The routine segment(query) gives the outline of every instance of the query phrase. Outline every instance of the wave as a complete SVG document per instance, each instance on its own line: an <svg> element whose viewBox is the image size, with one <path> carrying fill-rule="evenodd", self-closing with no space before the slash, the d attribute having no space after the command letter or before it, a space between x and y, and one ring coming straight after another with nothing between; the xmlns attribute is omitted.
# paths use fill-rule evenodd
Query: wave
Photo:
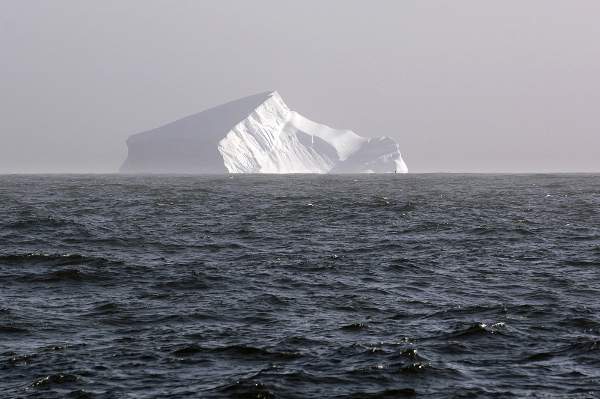
<svg viewBox="0 0 600 399"><path fill-rule="evenodd" d="M261 383L250 379L240 380L230 384L219 387L217 391L230 397L235 398L249 398L272 399L276 397L274 393L268 387Z"/></svg>
<svg viewBox="0 0 600 399"><path fill-rule="evenodd" d="M119 313L122 309L118 304L111 302L107 302L109 303L104 303L96 305L90 312L86 313L86 315L95 317L100 316L106 316L113 315Z"/></svg>
<svg viewBox="0 0 600 399"><path fill-rule="evenodd" d="M595 267L600 266L600 260L587 260L577 259L574 259L570 260L564 261L564 264L568 266L583 267Z"/></svg>
<svg viewBox="0 0 600 399"><path fill-rule="evenodd" d="M53 254L31 253L29 254L12 254L0 256L0 266L7 266L13 274L12 281L22 283L82 283L103 281L114 277L114 273L107 269L116 266L122 266L123 262L110 260L100 257L86 256L78 254Z"/></svg>
<svg viewBox="0 0 600 399"><path fill-rule="evenodd" d="M477 305L456 307L433 312L423 317L425 319L452 319L457 317L468 316L472 317L477 315L480 316L486 315L487 316L506 314L507 310L506 305L496 304L483 304Z"/></svg>
<svg viewBox="0 0 600 399"><path fill-rule="evenodd" d="M8 359L8 364L14 367L14 366L25 365L29 364L39 355L33 354L17 355L15 354Z"/></svg>
<svg viewBox="0 0 600 399"><path fill-rule="evenodd" d="M23 230L25 229L49 227L50 228L58 228L66 226L70 224L74 224L76 223L67 220L50 217L41 217L37 218L28 218L6 223L3 227L7 229Z"/></svg>
<svg viewBox="0 0 600 399"><path fill-rule="evenodd" d="M474 323L465 328L459 328L444 335L445 339L465 339L498 335L506 335L503 331L505 327L504 323L487 324L485 323Z"/></svg>
<svg viewBox="0 0 600 399"><path fill-rule="evenodd" d="M360 322L362 323L353 323L346 325L343 326L339 329L346 331L350 331L355 332L365 330L369 328L368 324L364 323Z"/></svg>
<svg viewBox="0 0 600 399"><path fill-rule="evenodd" d="M15 280L28 283L43 282L80 282L86 280L94 280L93 276L87 275L76 269L62 269L64 270L51 271L53 272L38 274L28 274L24 276L20 277Z"/></svg>
<svg viewBox="0 0 600 399"><path fill-rule="evenodd" d="M179 348L171 353L178 357L183 357L192 356L201 353L223 354L228 356L242 358L250 358L253 360L289 360L296 359L302 356L302 354L298 352L274 351L250 346L242 345L234 345L212 348L208 348L193 344Z"/></svg>
<svg viewBox="0 0 600 399"><path fill-rule="evenodd" d="M591 356L594 361L597 362L597 357L600 350L600 340L587 338L583 338L572 344L568 344L551 351L541 352L529 355L520 360L523 363L528 363L543 362L551 360L557 357L572 357L577 358L583 356Z"/></svg>
<svg viewBox="0 0 600 399"><path fill-rule="evenodd" d="M398 388L396 389L387 389L382 391L374 392L363 392L352 394L348 396L338 397L341 399L383 399L406 398L417 397L417 392L412 388Z"/></svg>
<svg viewBox="0 0 600 399"><path fill-rule="evenodd" d="M95 266L118 265L124 264L120 261L109 260L101 257L86 256L79 254L57 254L35 253L29 253L27 254L10 254L0 255L0 265L16 266L27 265L63 266L84 265Z"/></svg>
<svg viewBox="0 0 600 399"><path fill-rule="evenodd" d="M70 383L77 382L79 378L76 375L59 373L60 374L53 374L42 377L34 381L31 385L32 387L37 388L46 387L50 385L61 384L65 384Z"/></svg>
<svg viewBox="0 0 600 399"><path fill-rule="evenodd" d="M187 278L183 278L179 280L174 280L162 282L156 284L153 286L160 289L183 290L204 290L212 287L212 285L207 282L202 278L193 276Z"/></svg>
<svg viewBox="0 0 600 399"><path fill-rule="evenodd" d="M30 331L25 328L8 324L10 325L0 325L0 334L22 334L27 333Z"/></svg>

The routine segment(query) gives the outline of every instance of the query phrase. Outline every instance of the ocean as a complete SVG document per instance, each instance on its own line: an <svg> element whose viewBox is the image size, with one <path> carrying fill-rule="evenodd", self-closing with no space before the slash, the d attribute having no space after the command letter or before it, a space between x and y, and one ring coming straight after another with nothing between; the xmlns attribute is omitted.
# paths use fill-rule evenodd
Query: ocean
<svg viewBox="0 0 600 399"><path fill-rule="evenodd" d="M17 398L600 398L600 175L240 175L222 176L0 175L0 398Z"/></svg>

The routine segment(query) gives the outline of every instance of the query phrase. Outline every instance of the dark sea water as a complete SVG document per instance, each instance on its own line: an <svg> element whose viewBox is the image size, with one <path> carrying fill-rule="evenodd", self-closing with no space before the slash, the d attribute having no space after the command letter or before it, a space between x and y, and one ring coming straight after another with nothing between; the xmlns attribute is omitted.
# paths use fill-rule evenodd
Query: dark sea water
<svg viewBox="0 0 600 399"><path fill-rule="evenodd" d="M0 176L0 398L485 398L600 398L600 175L363 175L359 176L165 176L143 177L111 176Z"/></svg>

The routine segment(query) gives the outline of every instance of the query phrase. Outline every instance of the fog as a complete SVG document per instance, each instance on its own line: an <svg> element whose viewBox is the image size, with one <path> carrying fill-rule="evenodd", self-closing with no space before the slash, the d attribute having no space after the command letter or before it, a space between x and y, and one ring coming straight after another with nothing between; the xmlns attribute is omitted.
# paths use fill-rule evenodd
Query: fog
<svg viewBox="0 0 600 399"><path fill-rule="evenodd" d="M388 135L398 140L410 172L600 172L600 2L593 0L470 0L356 1L342 0L287 2L272 0L232 1L94 1L70 0L44 1L0 0L0 173L116 172L126 156L126 137L242 96L277 89L292 108L315 120L339 128L349 128L364 136Z"/></svg>

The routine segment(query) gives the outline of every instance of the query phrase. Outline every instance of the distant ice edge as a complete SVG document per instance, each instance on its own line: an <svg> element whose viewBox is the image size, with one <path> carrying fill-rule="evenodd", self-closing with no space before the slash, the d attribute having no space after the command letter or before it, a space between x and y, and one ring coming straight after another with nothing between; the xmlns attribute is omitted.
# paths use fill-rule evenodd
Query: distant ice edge
<svg viewBox="0 0 600 399"><path fill-rule="evenodd" d="M408 168L402 157L398 143L388 137L364 138L349 130L341 130L311 121L288 107L278 92L273 91L237 100L152 130L132 136L128 140L129 156L121 168L121 173L220 173L271 173L275 174L298 173L408 173Z"/></svg>

